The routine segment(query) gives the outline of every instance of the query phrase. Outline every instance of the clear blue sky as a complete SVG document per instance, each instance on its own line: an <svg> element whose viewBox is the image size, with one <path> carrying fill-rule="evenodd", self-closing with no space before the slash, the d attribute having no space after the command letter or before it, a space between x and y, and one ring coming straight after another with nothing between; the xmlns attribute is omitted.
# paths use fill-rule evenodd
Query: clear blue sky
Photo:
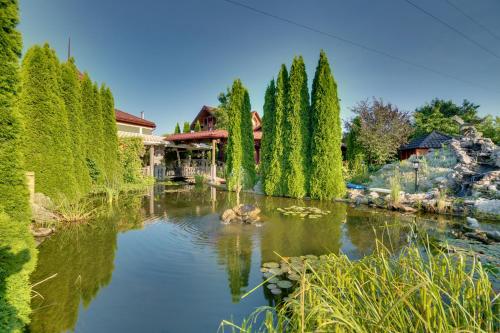
<svg viewBox="0 0 500 333"><path fill-rule="evenodd" d="M352 117L349 108L359 101L373 96L381 97L405 110L411 110L436 96L460 102L465 98L481 105L480 114L500 114L500 60L402 0L311 0L307 1L285 0L237 0L253 7L365 45L471 82L481 87L473 86L423 70L280 21L219 0L136 1L86 0L20 0L21 22L25 50L33 44L47 42L56 49L61 59L66 59L68 35L72 41L72 54L81 70L88 71L94 80L108 84L113 91L117 108L136 114L145 110L146 118L157 122L157 134L173 131L176 122L191 121L203 105L217 105L217 95L239 77L249 90L253 109L262 114L263 96L268 81L276 75L281 63L290 64L295 54L304 56L311 84L320 48L327 52L339 89L343 120ZM469 20L444 0L412 0L427 11L451 25L499 56L500 40ZM496 35L500 36L500 0L449 0Z"/></svg>

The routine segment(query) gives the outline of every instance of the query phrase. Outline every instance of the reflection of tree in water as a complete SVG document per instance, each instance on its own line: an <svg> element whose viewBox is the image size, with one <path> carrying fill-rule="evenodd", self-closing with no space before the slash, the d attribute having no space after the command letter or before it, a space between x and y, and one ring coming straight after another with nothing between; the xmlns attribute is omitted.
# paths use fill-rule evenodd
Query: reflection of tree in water
<svg viewBox="0 0 500 333"><path fill-rule="evenodd" d="M392 251L398 251L406 242L406 236L410 228L411 218L402 215L397 213L364 209L349 209L346 226L346 233L353 245L355 245L360 256L364 256L373 252L375 248L377 240L385 247Z"/></svg>
<svg viewBox="0 0 500 333"><path fill-rule="evenodd" d="M229 286L233 302L237 303L245 292L245 289L248 285L249 276L251 267L252 245L251 235L247 233L243 230L241 225L229 225L224 227L220 235L216 241L216 250L218 254L218 263L225 266L228 274Z"/></svg>
<svg viewBox="0 0 500 333"><path fill-rule="evenodd" d="M123 231L140 226L141 198L132 197L122 200L119 206L113 208L102 217L88 225L76 225L60 232L40 245L39 250L39 259L37 267L31 278L32 283L37 283L56 273L57 276L38 285L33 289L44 298L38 297L34 298L32 303L33 313L29 332L51 332L56 333L74 329L77 322L80 302L87 308L99 291L111 281L114 263L118 231Z"/></svg>

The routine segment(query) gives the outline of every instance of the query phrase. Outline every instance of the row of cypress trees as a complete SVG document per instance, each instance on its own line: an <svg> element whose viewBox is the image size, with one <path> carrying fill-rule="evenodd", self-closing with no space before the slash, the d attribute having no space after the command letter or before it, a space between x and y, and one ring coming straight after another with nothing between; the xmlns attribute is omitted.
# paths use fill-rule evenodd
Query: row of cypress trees
<svg viewBox="0 0 500 333"><path fill-rule="evenodd" d="M266 90L264 107L261 170L264 192L269 195L301 198L308 195L315 199L331 199L343 196L345 192L345 186L342 174L341 130L340 109L337 93L337 86L332 74L325 52L321 50L310 97L307 82L307 74L302 56L294 57L289 74L285 65L281 66L276 82L272 80Z"/></svg>
<svg viewBox="0 0 500 333"><path fill-rule="evenodd" d="M97 84L92 82L88 74L81 76L72 59L61 64L54 50L46 44L42 46L33 46L27 52L21 65L21 91L19 95L18 108L23 117L25 130L23 144L23 149L27 160L26 169L35 172L36 190L52 197L63 195L69 198L76 198L89 192L93 184L102 184L109 181L120 181L120 170L117 133L115 117L113 96L109 88L103 85L99 88Z"/></svg>
<svg viewBox="0 0 500 333"><path fill-rule="evenodd" d="M254 154L254 142L253 129L251 117L251 106L249 94L247 90L243 85L240 79L234 81L229 94L229 99L226 112L228 116L228 141L226 153L226 163L227 185L229 189L233 190L240 186L244 188L252 188L256 180L256 176Z"/></svg>

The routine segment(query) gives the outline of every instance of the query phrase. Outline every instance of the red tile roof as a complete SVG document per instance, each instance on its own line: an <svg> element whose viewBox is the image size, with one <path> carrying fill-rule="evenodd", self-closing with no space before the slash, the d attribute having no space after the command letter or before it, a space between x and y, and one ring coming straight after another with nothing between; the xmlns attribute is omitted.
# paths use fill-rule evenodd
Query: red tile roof
<svg viewBox="0 0 500 333"><path fill-rule="evenodd" d="M187 141L194 140L217 139L224 139L228 138L228 132L225 130L217 129L219 130L203 131L199 132L183 133L169 135L165 137L165 140L170 141ZM257 130L254 134L254 140L261 140L262 136L262 132Z"/></svg>
<svg viewBox="0 0 500 333"><path fill-rule="evenodd" d="M117 122L124 123L151 128L156 128L156 124L154 122L146 120L128 113L122 111L117 109L115 109L115 113L116 119Z"/></svg>

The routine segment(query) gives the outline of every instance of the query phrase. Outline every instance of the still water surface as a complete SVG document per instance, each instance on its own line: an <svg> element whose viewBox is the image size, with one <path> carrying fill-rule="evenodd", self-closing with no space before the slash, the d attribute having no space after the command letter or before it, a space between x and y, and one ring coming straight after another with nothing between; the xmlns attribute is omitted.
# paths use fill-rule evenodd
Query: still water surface
<svg viewBox="0 0 500 333"><path fill-rule="evenodd" d="M249 195L244 195L242 202L257 205L262 211L263 227L220 224L219 216L225 209L234 205L234 196L225 192L197 189L169 194L160 186L146 196L138 195L123 199L112 209L88 225L70 228L59 232L39 246L38 268L32 277L33 284L57 273L53 278L36 286L35 290L44 298L36 297L33 301L34 312L30 329L32 333L87 332L173 332L216 332L222 319L232 319L238 322L257 307L272 304L272 300L262 288L241 299L246 292L263 281L259 268L263 262L277 260L276 252L283 256L341 252L352 258L360 258L373 250L377 236L387 245L397 249L405 243L412 217L381 211L349 207L342 203L326 203ZM331 211L330 215L314 220L302 220L296 217L280 215L276 208L293 205L312 206Z"/></svg>

